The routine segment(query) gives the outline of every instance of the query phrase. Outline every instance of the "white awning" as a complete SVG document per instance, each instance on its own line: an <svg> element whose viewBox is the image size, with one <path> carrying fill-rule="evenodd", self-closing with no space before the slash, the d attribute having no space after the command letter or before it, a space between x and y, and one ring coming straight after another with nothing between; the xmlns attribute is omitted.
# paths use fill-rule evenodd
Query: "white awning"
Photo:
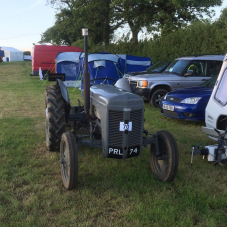
<svg viewBox="0 0 228 228"><path fill-rule="evenodd" d="M119 57L117 55L111 54L98 54L94 53L96 54L89 54L88 57L88 62L100 60L105 60L103 61L107 60L109 61L116 62L117 64Z"/></svg>
<svg viewBox="0 0 228 228"><path fill-rule="evenodd" d="M56 63L63 62L63 61L67 61L79 63L79 57L81 52L61 52L63 53L59 53L56 57Z"/></svg>
<svg viewBox="0 0 228 228"><path fill-rule="evenodd" d="M126 64L133 65L135 65L148 66L152 63L149 61L138 61L130 60L126 60Z"/></svg>

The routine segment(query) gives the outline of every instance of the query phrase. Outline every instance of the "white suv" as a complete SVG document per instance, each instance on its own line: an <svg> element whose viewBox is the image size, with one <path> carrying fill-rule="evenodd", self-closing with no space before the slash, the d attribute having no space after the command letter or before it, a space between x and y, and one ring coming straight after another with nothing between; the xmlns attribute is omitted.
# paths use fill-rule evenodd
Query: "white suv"
<svg viewBox="0 0 228 228"><path fill-rule="evenodd" d="M140 96L145 100L149 100L152 107L158 108L165 94L173 90L193 86L197 86L208 80L213 77L218 75L220 71L223 61L225 55L204 55L202 56L197 56L183 57L175 59L168 67L164 72L157 74L148 74L132 76L129 76L128 79L133 93L135 93Z"/></svg>

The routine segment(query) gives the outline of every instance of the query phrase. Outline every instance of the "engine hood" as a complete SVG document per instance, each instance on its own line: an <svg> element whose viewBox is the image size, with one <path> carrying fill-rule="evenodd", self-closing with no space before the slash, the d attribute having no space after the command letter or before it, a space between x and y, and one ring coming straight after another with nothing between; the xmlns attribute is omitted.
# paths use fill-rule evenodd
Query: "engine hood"
<svg viewBox="0 0 228 228"><path fill-rule="evenodd" d="M139 72L134 72L126 73L127 76L138 76L150 74L157 74L157 72L143 71Z"/></svg>
<svg viewBox="0 0 228 228"><path fill-rule="evenodd" d="M196 96L205 97L210 97L212 92L213 88L204 87L200 86L196 86L198 87L190 87L173 91L168 93L168 96L171 96L181 98L194 97L192 96L198 97Z"/></svg>
<svg viewBox="0 0 228 228"><path fill-rule="evenodd" d="M168 81L177 80L181 80L179 76L175 74L163 73L156 73L152 74L150 73L148 74L149 73L137 76L133 76L131 77L130 75L129 79L133 81L141 80L145 80L150 81L156 80L156 82L159 81L170 80Z"/></svg>
<svg viewBox="0 0 228 228"><path fill-rule="evenodd" d="M144 109L144 102L142 98L135 94L126 91L117 87L111 85L101 84L99 85L94 85L90 87L90 95L91 101L93 105L102 107L109 110L122 111L126 109L130 110L139 110Z"/></svg>

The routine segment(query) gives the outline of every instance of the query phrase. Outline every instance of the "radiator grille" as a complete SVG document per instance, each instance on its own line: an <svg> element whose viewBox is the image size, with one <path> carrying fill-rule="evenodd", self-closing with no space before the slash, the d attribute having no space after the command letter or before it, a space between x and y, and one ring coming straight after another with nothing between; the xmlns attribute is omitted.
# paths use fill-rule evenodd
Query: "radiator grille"
<svg viewBox="0 0 228 228"><path fill-rule="evenodd" d="M115 146L118 147L122 147L123 137L123 132L119 131L119 123L123 121L123 112L113 111L109 111L109 145Z"/></svg>
<svg viewBox="0 0 228 228"><path fill-rule="evenodd" d="M178 113L176 112L163 109L162 112L167 115L170 116L175 117L179 117Z"/></svg>
<svg viewBox="0 0 228 228"><path fill-rule="evenodd" d="M132 131L129 132L129 138L128 145L129 147L139 145L141 144L141 140L142 134L141 130L142 124L142 110L138 110L136 111L131 111L130 116L130 120L132 123Z"/></svg>
<svg viewBox="0 0 228 228"><path fill-rule="evenodd" d="M119 123L124 121L124 115L123 117L124 112L113 111L109 111L109 145L115 146L118 147L122 147L123 145L123 136L124 132L120 131L119 130ZM142 134L141 130L142 126L142 110L139 110L135 111L131 111L130 114L130 122L132 122L132 131L128 131L128 145L129 147L134 146L141 145L141 140Z"/></svg>
<svg viewBox="0 0 228 228"><path fill-rule="evenodd" d="M183 99L179 98L170 96L167 96L167 100L170 101L178 103Z"/></svg>
<svg viewBox="0 0 228 228"><path fill-rule="evenodd" d="M132 85L136 86L137 85L137 81L130 81L130 85Z"/></svg>
<svg viewBox="0 0 228 228"><path fill-rule="evenodd" d="M137 82L135 81L130 81L130 86L133 93L136 93L137 86Z"/></svg>

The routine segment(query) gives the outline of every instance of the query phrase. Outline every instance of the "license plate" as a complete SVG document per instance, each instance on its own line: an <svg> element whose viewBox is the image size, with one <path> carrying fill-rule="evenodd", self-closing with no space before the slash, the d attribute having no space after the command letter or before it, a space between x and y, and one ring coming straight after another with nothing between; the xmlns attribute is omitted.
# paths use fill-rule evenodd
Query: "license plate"
<svg viewBox="0 0 228 228"><path fill-rule="evenodd" d="M128 155L127 156L128 158L138 156L140 152L140 146L136 146L134 147L129 147L128 150Z"/></svg>
<svg viewBox="0 0 228 228"><path fill-rule="evenodd" d="M174 106L163 104L163 109L169 110L170 111L174 111Z"/></svg>

